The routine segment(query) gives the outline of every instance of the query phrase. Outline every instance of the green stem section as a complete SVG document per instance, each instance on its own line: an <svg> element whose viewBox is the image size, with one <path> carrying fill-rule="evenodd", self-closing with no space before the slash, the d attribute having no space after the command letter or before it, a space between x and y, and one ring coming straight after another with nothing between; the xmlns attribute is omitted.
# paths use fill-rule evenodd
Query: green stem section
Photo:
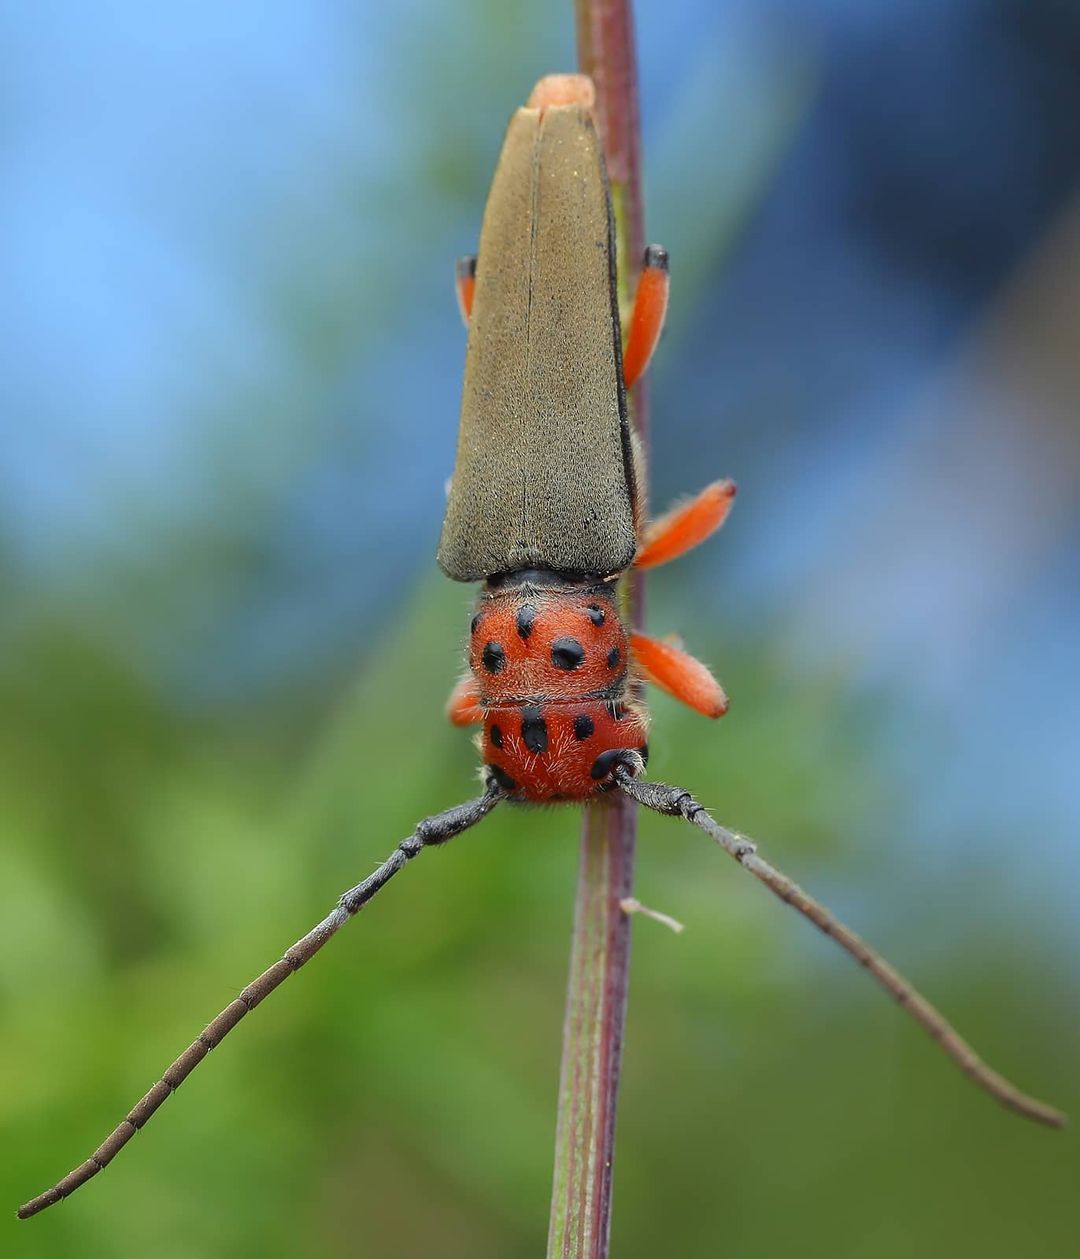
<svg viewBox="0 0 1080 1259"><path fill-rule="evenodd" d="M548 1252L549 1259L606 1259L608 1252L616 1111L629 978L630 919L619 903L632 894L637 808L620 792L614 798L586 807L567 992ZM640 136L632 18L629 0L575 0L580 70L593 78L597 92L596 120L605 151L615 213L620 308L628 311L644 246L640 172ZM643 611L642 576L633 572L623 584L624 613L632 626L641 626ZM631 415L644 452L647 400L640 384L631 397Z"/></svg>
<svg viewBox="0 0 1080 1259"><path fill-rule="evenodd" d="M602 1258L608 1251L614 1131L629 972L629 920L619 903L632 893L635 807L625 797L587 810L581 854L567 997L551 1221L548 1256Z"/></svg>

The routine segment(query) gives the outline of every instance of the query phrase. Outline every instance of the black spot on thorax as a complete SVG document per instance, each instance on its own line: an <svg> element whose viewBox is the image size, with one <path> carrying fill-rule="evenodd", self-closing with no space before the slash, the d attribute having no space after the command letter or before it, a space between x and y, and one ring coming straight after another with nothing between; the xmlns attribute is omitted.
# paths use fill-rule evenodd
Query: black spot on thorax
<svg viewBox="0 0 1080 1259"><path fill-rule="evenodd" d="M523 640L527 640L531 634L537 617L537 612L534 606L526 603L520 606L516 614L516 624L517 632Z"/></svg>
<svg viewBox="0 0 1080 1259"><path fill-rule="evenodd" d="M585 652L580 642L574 638L567 635L553 640L551 647L551 658L556 667L566 671L576 670L585 660Z"/></svg>
<svg viewBox="0 0 1080 1259"><path fill-rule="evenodd" d="M482 662L484 667L489 673L496 674L503 670L506 664L505 652L501 645L495 642L488 642L482 651Z"/></svg>

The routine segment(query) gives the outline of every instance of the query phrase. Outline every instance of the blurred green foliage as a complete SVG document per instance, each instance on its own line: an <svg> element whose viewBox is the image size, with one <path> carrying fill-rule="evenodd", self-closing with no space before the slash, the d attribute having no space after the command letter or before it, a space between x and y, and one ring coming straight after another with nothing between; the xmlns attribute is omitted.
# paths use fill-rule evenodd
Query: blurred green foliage
<svg viewBox="0 0 1080 1259"><path fill-rule="evenodd" d="M368 871L419 816L465 796L475 769L468 740L438 719L462 624L459 592L431 581L387 628L347 693L317 717L290 707L209 719L181 718L104 645L53 614L26 623L4 651L2 750L5 1035L3 1040L4 1196L11 1207L83 1157L201 1024L327 908L335 892ZM576 859L576 813L501 810L476 832L422 858L204 1064L115 1163L72 1201L25 1225L5 1224L4 1253L167 1256L339 1254L512 1256L542 1253L549 1183L563 985ZM620 1255L1067 1255L1077 1163L1070 1139L1014 1120L976 1093L868 983L695 834L652 818L643 820L639 895L688 923L681 938L639 921L620 1124L614 1244ZM658 700L655 774L694 784L724 817L767 840L775 858L829 896L916 976L996 1063L1062 1104L1076 1104L1076 983L1040 945L1037 925L1007 911L1008 888L925 884L875 845L875 819L893 807L891 788L868 754L880 706L849 703L835 677L809 678L783 696L764 649L730 644L714 649L737 704L717 729ZM946 912L964 917L964 946L928 958L921 940Z"/></svg>

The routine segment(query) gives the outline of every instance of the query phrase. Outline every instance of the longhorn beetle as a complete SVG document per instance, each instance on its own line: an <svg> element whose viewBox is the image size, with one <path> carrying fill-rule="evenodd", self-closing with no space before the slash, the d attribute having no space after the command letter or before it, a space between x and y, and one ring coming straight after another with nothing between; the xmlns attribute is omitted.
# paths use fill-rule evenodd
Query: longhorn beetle
<svg viewBox="0 0 1080 1259"><path fill-rule="evenodd" d="M687 790L645 780L647 715L636 689L640 680L655 684L707 717L723 716L728 699L708 668L672 644L625 629L616 590L626 570L666 564L718 530L734 502L735 485L721 479L653 523L644 519L643 469L628 419L626 392L646 367L660 335L668 298L668 254L656 245L646 249L625 345L616 297L613 215L604 161L593 121L594 86L582 75L543 78L511 119L487 203L477 256L457 264L457 297L469 332L459 442L437 561L452 580L483 583L471 623L467 672L451 693L447 714L454 725L480 725L484 791L478 798L424 819L373 874L342 895L335 909L213 1019L93 1154L53 1187L19 1208L24 1219L61 1200L103 1169L197 1065L244 1016L305 963L400 870L426 847L445 843L482 820L500 803L583 802L616 791L661 814L684 818L710 836L744 868L841 945L919 1022L966 1074L1008 1108L1053 1127L1065 1123L1062 1113L1020 1092L983 1062L935 1008L854 933L759 855L753 842L719 825Z"/></svg>

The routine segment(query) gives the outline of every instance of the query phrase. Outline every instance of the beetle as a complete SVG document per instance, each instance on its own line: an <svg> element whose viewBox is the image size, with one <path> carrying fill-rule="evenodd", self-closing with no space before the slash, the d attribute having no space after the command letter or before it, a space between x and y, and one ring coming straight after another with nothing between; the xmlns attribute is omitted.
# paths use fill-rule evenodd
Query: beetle
<svg viewBox="0 0 1080 1259"><path fill-rule="evenodd" d="M656 245L646 250L624 347L615 286L616 263L611 198L593 116L594 88L583 75L545 77L511 120L487 205L477 254L457 266L457 295L469 332L459 443L437 559L451 579L483 582L470 628L467 670L451 694L447 714L458 726L481 725L483 795L422 820L371 875L342 895L334 909L209 1023L86 1161L17 1211L25 1219L64 1199L103 1169L198 1065L247 1014L297 970L425 847L444 843L481 821L498 803L586 802L620 790L645 808L687 820L710 836L742 866L844 948L906 1009L974 1082L1016 1113L1057 1128L1066 1121L1060 1111L1024 1094L991 1069L909 982L814 899L762 858L753 842L719 824L685 789L645 780L647 720L637 683L652 682L710 718L727 711L725 693L706 667L676 646L624 626L617 585L629 569L653 567L678 557L719 529L731 508L736 486L720 479L651 524L645 519L642 464L627 417L626 392L643 371L659 338L668 299L668 255Z"/></svg>
<svg viewBox="0 0 1080 1259"><path fill-rule="evenodd" d="M661 332L667 302L668 258L658 245L645 250L624 359L617 297L614 227L603 157L592 117L592 84L580 76L550 76L512 117L487 203L477 254L458 266L459 301L469 333L457 455L438 555L441 569L454 580L483 583L469 632L468 671L452 694L447 711L455 725L480 724L485 773L509 799L528 802L583 801L614 788L618 769L636 774L647 762L647 715L634 686L638 678L655 683L705 715L718 718L727 710L727 696L706 667L678 647L624 627L617 586L629 567L648 568L675 558L720 528L734 500L735 484L719 480L655 523L645 524L640 461L625 396L647 364Z"/></svg>

